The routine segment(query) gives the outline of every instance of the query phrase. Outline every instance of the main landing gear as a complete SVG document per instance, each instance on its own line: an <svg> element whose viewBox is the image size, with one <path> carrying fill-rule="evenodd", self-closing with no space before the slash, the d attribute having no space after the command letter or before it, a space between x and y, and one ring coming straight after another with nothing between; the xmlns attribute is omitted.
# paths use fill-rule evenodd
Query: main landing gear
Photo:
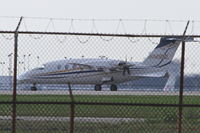
<svg viewBox="0 0 200 133"><path fill-rule="evenodd" d="M102 89L102 88L101 84L97 84L97 86L96 84L94 90L97 91L101 91ZM117 85L113 84L110 86L110 90L113 91L117 91Z"/></svg>
<svg viewBox="0 0 200 133"><path fill-rule="evenodd" d="M101 91L102 89L102 88L100 84L95 85L95 89L94 87L95 91Z"/></svg>
<svg viewBox="0 0 200 133"><path fill-rule="evenodd" d="M31 85L31 91L37 91L36 83L34 83L32 87Z"/></svg>
<svg viewBox="0 0 200 133"><path fill-rule="evenodd" d="M113 84L110 86L110 90L113 91L117 91L117 85Z"/></svg>

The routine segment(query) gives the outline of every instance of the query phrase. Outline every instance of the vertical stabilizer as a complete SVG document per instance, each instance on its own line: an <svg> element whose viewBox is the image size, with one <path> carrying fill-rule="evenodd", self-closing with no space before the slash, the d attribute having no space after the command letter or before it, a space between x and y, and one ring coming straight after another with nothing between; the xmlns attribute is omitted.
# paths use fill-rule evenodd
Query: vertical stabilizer
<svg viewBox="0 0 200 133"><path fill-rule="evenodd" d="M144 61L143 63L148 66L156 67L160 67L165 66L171 63L172 60L181 42L181 39L177 37L164 37L160 39L160 43L157 46L152 52Z"/></svg>

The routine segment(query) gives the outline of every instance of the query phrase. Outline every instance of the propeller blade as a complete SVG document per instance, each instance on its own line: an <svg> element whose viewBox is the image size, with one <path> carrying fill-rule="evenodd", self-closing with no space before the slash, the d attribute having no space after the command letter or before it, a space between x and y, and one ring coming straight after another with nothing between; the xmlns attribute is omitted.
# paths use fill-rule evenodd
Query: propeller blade
<svg viewBox="0 0 200 133"><path fill-rule="evenodd" d="M123 68L123 75L127 74L126 73L126 71L128 75L130 75L130 71L129 66L126 66L126 64Z"/></svg>

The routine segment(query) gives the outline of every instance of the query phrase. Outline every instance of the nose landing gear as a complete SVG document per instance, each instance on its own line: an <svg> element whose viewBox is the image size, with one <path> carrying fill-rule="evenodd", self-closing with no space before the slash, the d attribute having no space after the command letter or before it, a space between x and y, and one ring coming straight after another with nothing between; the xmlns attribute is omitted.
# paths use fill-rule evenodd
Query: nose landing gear
<svg viewBox="0 0 200 133"><path fill-rule="evenodd" d="M36 83L34 83L32 87L31 85L31 91L37 91Z"/></svg>

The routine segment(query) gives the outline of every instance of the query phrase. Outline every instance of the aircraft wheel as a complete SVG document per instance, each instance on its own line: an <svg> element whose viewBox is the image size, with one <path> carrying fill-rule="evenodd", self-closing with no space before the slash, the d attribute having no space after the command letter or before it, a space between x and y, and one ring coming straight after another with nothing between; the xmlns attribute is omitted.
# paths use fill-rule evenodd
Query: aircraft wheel
<svg viewBox="0 0 200 133"><path fill-rule="evenodd" d="M117 91L117 86L114 84L112 84L110 88L111 91Z"/></svg>
<svg viewBox="0 0 200 133"><path fill-rule="evenodd" d="M37 88L35 82L32 87L31 85L31 91L37 91Z"/></svg>
<svg viewBox="0 0 200 133"><path fill-rule="evenodd" d="M101 85L95 85L95 91L101 91L102 88Z"/></svg>
<svg viewBox="0 0 200 133"><path fill-rule="evenodd" d="M37 91L37 87L33 86L31 87L31 91Z"/></svg>

